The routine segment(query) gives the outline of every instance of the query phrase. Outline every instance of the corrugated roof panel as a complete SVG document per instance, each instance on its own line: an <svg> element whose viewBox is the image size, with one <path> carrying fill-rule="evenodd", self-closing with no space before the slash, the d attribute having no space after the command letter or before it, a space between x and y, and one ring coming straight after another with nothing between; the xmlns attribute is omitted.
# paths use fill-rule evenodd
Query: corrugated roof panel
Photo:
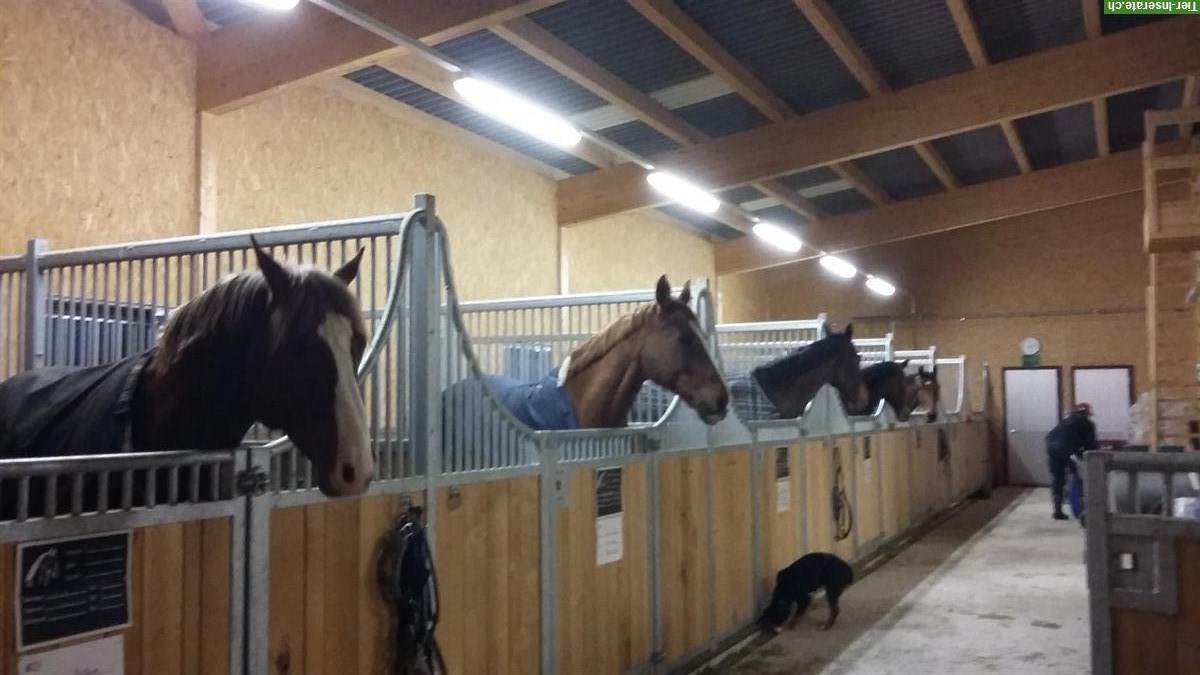
<svg viewBox="0 0 1200 675"><path fill-rule="evenodd" d="M640 121L633 121L613 127L607 128L597 132L610 140L636 153L647 157L679 147L677 143Z"/></svg>
<svg viewBox="0 0 1200 675"><path fill-rule="evenodd" d="M480 31L440 45L436 48L481 76L495 82L548 109L567 115L605 105L605 101L490 32Z"/></svg>
<svg viewBox="0 0 1200 675"><path fill-rule="evenodd" d="M839 181L840 177L833 170L826 167L820 167L818 168L809 170L780 177L779 181L783 184L797 191L816 186Z"/></svg>
<svg viewBox="0 0 1200 675"><path fill-rule="evenodd" d="M678 5L778 96L799 113L835 106L865 97L865 92L828 45L804 18L791 0L755 0L751 2L731 2L727 0L679 0Z"/></svg>
<svg viewBox="0 0 1200 675"><path fill-rule="evenodd" d="M965 186L1016 175L1021 173L1002 131L999 126L990 126L934 140L932 144L954 173Z"/></svg>
<svg viewBox="0 0 1200 675"><path fill-rule="evenodd" d="M1000 62L1082 40L1084 36L1082 9L1080 0L968 0L973 15L989 58L992 62Z"/></svg>
<svg viewBox="0 0 1200 675"><path fill-rule="evenodd" d="M204 17L212 22L223 26L242 21L260 14L261 11L239 0L198 0L197 4Z"/></svg>
<svg viewBox="0 0 1200 675"><path fill-rule="evenodd" d="M706 75L708 71L622 0L567 0L529 15L535 22L627 83L645 94Z"/></svg>
<svg viewBox="0 0 1200 675"><path fill-rule="evenodd" d="M372 66L349 74L345 78L429 114L496 142L567 173L576 175L590 172L595 168L589 163L531 137L443 96L423 88L383 68Z"/></svg>
<svg viewBox="0 0 1200 675"><path fill-rule="evenodd" d="M847 190L814 197L811 201L817 205L824 212L832 216L840 215L873 207L873 203L867 198L855 190Z"/></svg>
<svg viewBox="0 0 1200 675"><path fill-rule="evenodd" d="M676 114L710 137L718 137L755 128L767 123L767 119L737 94L730 94L675 110Z"/></svg>
<svg viewBox="0 0 1200 675"><path fill-rule="evenodd" d="M1016 120L1015 125L1033 169L1044 169L1095 157L1097 152L1091 103L1085 103Z"/></svg>
<svg viewBox="0 0 1200 675"><path fill-rule="evenodd" d="M856 159L853 163L858 167L881 188L896 200L907 200L936 193L942 191L942 186L930 169L912 148L905 147Z"/></svg>
<svg viewBox="0 0 1200 675"><path fill-rule="evenodd" d="M763 194L751 186L740 186L719 192L718 196L724 201L736 204L740 204L764 198Z"/></svg>
<svg viewBox="0 0 1200 675"><path fill-rule="evenodd" d="M973 67L944 0L906 0L902 2L881 2L877 0L828 0L830 5L856 42L892 88L901 88L929 80L967 71Z"/></svg>
<svg viewBox="0 0 1200 675"><path fill-rule="evenodd" d="M1173 82L1112 96L1107 99L1111 151L1116 152L1138 148L1144 138L1144 114L1145 110L1164 109L1179 107L1182 101L1182 81ZM1164 142L1178 138L1178 127L1160 128L1157 142Z"/></svg>
<svg viewBox="0 0 1200 675"><path fill-rule="evenodd" d="M729 227L719 222L700 215L684 207L672 204L658 208L659 210L674 218L683 222L700 232L717 236L723 239L731 239L743 236L740 231Z"/></svg>

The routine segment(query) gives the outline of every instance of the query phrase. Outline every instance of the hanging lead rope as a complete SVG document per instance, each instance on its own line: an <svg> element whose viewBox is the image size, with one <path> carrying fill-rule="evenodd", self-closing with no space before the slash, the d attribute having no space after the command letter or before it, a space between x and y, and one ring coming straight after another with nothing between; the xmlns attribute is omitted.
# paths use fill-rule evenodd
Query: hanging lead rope
<svg viewBox="0 0 1200 675"><path fill-rule="evenodd" d="M439 603L436 573L430 548L422 523L423 509L413 506L400 516L393 528L386 533L383 540L377 566L381 595L393 608L395 623L392 639L394 643L393 672L397 675L427 675L448 673L443 658L434 636L438 621Z"/></svg>
<svg viewBox="0 0 1200 675"><path fill-rule="evenodd" d="M853 513L846 492L844 484L845 478L842 463L840 446L833 444L833 453L834 477L831 493L832 510L835 526L834 541L840 541L849 537L853 529Z"/></svg>

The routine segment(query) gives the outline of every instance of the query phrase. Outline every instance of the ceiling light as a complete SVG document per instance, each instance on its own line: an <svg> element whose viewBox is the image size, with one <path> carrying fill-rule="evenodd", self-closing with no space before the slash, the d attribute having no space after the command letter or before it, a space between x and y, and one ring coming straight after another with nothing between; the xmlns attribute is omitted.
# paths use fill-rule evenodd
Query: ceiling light
<svg viewBox="0 0 1200 675"><path fill-rule="evenodd" d="M790 253L797 253L802 247L802 241L788 230L772 223L766 222L758 222L753 227L754 234L767 243L777 248Z"/></svg>
<svg viewBox="0 0 1200 675"><path fill-rule="evenodd" d="M827 254L820 257L820 263L822 267L836 275L847 279L852 278L857 275L857 270L855 266L844 260L836 256Z"/></svg>
<svg viewBox="0 0 1200 675"><path fill-rule="evenodd" d="M894 285L880 278L872 276L867 279L866 284L867 288L882 296L889 297L895 294L896 288Z"/></svg>
<svg viewBox="0 0 1200 675"><path fill-rule="evenodd" d="M683 206L705 215L710 215L716 212L720 206L720 201L701 188L674 175L666 172L657 171L650 173L647 177L647 182L657 190L666 195Z"/></svg>
<svg viewBox="0 0 1200 675"><path fill-rule="evenodd" d="M293 8L298 4L299 0L240 0L245 4L251 5L259 8L280 11L289 10Z"/></svg>
<svg viewBox="0 0 1200 675"><path fill-rule="evenodd" d="M543 141L560 148L571 148L581 140L582 134L563 118L493 84L471 77L463 77L454 81L453 85L456 91L476 109L500 121Z"/></svg>

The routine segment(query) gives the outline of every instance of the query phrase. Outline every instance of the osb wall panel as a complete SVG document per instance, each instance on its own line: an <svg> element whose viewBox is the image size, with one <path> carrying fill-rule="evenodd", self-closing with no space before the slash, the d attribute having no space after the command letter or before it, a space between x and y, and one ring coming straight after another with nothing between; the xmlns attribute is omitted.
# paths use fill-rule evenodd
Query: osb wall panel
<svg viewBox="0 0 1200 675"><path fill-rule="evenodd" d="M443 134L404 123L373 108L322 89L302 87L223 116L204 119L206 159L216 167L210 218L218 230L233 230L290 223L355 217L407 210L415 193L430 192L438 197L438 212L450 231L451 259L459 291L466 300L558 293L558 245L554 181L492 153L457 142Z"/></svg>
<svg viewBox="0 0 1200 675"><path fill-rule="evenodd" d="M665 273L676 286L688 279L703 277L715 285L714 249L712 244L695 234L685 231L684 227L652 212L636 212L611 217L564 229L562 235L563 274L567 292L574 293L651 288L658 277Z"/></svg>
<svg viewBox="0 0 1200 675"><path fill-rule="evenodd" d="M230 564L229 556L231 531L228 518L187 523L163 525L137 529L133 531L130 586L131 627L124 631L124 672L133 675L222 675L229 672ZM16 545L0 546L0 634L0 673L16 675L19 657L15 651L14 604Z"/></svg>
<svg viewBox="0 0 1200 675"><path fill-rule="evenodd" d="M0 195L0 255L22 252L27 238L47 238L54 248L64 248L193 233L197 227L194 94L195 58L193 45L145 19L121 0L0 0Z"/></svg>
<svg viewBox="0 0 1200 675"><path fill-rule="evenodd" d="M770 289L766 282L766 273L750 273L738 275L728 275L720 277L717 284L718 321L722 323L732 323L769 320L779 318L772 315L770 293Z"/></svg>

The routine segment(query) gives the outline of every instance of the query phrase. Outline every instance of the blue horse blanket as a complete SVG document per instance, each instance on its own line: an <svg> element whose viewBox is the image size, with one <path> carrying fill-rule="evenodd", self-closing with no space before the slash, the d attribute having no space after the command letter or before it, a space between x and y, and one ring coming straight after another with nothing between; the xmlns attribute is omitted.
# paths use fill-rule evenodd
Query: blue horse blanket
<svg viewBox="0 0 1200 675"><path fill-rule="evenodd" d="M42 457L123 452L126 448L130 419L131 402L143 368L154 350L150 350L114 363L82 368L56 367L29 370L0 383L0 457Z"/></svg>
<svg viewBox="0 0 1200 675"><path fill-rule="evenodd" d="M541 380L531 383L500 375L487 375L486 380L499 400L523 423L536 430L558 430L579 429L579 423L565 387L558 386L558 368L554 368Z"/></svg>

